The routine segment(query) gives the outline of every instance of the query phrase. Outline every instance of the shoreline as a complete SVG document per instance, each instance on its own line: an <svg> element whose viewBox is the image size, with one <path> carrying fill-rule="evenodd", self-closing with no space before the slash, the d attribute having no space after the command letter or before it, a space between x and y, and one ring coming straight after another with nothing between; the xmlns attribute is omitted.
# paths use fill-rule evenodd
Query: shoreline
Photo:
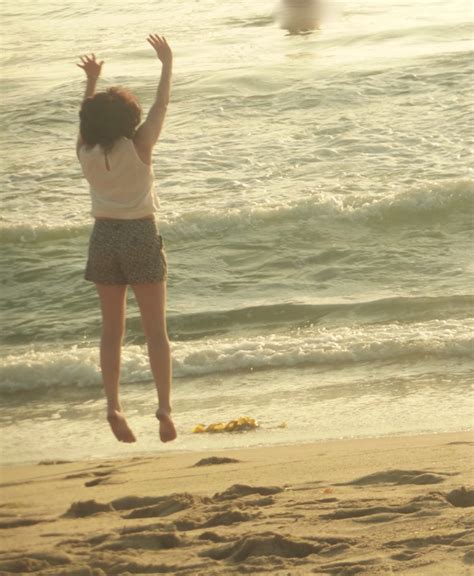
<svg viewBox="0 0 474 576"><path fill-rule="evenodd" d="M0 558L1 574L25 572L36 574L90 574L94 576L128 573L216 574L347 574L468 575L474 564L473 523L469 516L472 500L474 431L375 438L332 440L311 443L192 452L173 452L131 457L44 465L1 465L3 497L1 525L5 541Z"/></svg>
<svg viewBox="0 0 474 576"><path fill-rule="evenodd" d="M4 462L0 459L0 476L3 468L10 468L67 464L73 464L101 462L111 462L141 458L146 458L163 456L196 455L203 455L209 453L220 453L287 448L294 446L307 446L345 442L359 442L375 440L428 437L449 434L474 434L474 428L469 428L453 431L432 431L416 432L408 431L404 433L389 433L381 435L340 437L305 440L298 440L240 447L236 446L195 450L187 448L174 448L172 443L164 445L160 442L157 434L157 447L154 451L149 449L139 450L129 455L92 456L88 458L48 458L39 460ZM206 433L205 436L212 435L218 436L220 433ZM254 433L254 431L247 431L242 434Z"/></svg>

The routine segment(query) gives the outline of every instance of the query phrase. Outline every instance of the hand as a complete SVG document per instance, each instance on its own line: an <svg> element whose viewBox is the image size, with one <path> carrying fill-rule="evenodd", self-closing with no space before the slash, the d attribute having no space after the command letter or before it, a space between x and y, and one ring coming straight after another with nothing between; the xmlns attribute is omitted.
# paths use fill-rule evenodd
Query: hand
<svg viewBox="0 0 474 576"><path fill-rule="evenodd" d="M163 65L172 63L172 52L164 36L159 36L155 34L150 34L147 39L148 43L153 47L156 52L157 56Z"/></svg>
<svg viewBox="0 0 474 576"><path fill-rule="evenodd" d="M100 75L102 66L104 62L102 60L100 63L96 61L96 58L94 54L92 54L91 57L87 56L81 56L80 58L82 63L76 65L84 70L86 74L88 79L92 79L97 80Z"/></svg>

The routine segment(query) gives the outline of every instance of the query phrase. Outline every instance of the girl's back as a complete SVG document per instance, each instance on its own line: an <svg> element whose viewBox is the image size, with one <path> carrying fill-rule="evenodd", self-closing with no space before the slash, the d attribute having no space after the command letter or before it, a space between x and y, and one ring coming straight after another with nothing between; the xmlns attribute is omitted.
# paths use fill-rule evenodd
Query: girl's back
<svg viewBox="0 0 474 576"><path fill-rule="evenodd" d="M122 218L127 219L138 218L152 214L158 206L158 201L154 191L154 178L152 166L144 163L138 156L133 140L122 136L114 145L110 151L104 150L102 146L98 145L92 147L81 146L78 151L78 155L85 177L89 183L92 202L92 216L97 217Z"/></svg>

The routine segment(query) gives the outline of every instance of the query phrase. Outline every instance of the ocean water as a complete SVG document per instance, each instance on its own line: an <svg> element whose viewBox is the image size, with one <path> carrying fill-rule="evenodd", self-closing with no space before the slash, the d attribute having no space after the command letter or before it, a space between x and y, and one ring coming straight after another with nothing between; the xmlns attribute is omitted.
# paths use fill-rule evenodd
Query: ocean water
<svg viewBox="0 0 474 576"><path fill-rule="evenodd" d="M135 1L132 7L117 0L82 2L7 0L2 6L2 133L0 250L3 343L0 370L2 461L7 462L131 455L143 451L195 450L310 441L321 439L472 429L473 295L472 51L473 43L472 4L467 0L440 1L360 0L329 3L319 31L289 36L274 20L275 2L195 0ZM79 55L92 52L105 61L100 88L118 84L134 89L148 110L161 69L145 39L151 31L165 34L176 55L171 106L154 159L160 205L159 224L170 263L168 321L174 361L173 405L180 438L171 446L160 445L153 415L156 401L137 309L130 296L122 375L123 404L140 442L132 447L116 443L105 422L98 361L100 318L94 287L82 279L91 224L88 191L75 156L78 111L84 87L83 72L74 65ZM194 435L195 424L230 420L246 414L259 420L259 430L234 434Z"/></svg>

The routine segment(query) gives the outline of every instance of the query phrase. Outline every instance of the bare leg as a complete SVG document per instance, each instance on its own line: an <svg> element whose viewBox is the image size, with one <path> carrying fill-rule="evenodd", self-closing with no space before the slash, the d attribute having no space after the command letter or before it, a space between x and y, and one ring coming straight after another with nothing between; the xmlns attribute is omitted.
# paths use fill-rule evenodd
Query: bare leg
<svg viewBox="0 0 474 576"><path fill-rule="evenodd" d="M160 424L160 439L164 442L173 441L177 436L174 424L171 418L171 403L170 399L171 377L171 357L166 325L166 281L157 283L139 284L132 286L140 309L142 323L147 342L151 369L153 374L157 391L159 407L156 414Z"/></svg>
<svg viewBox="0 0 474 576"><path fill-rule="evenodd" d="M120 404L119 395L120 364L122 343L125 327L125 310L127 285L103 285L95 284L100 298L102 315L102 328L100 358L102 377L107 403L107 419L116 438L120 441L129 443L137 441L126 420Z"/></svg>

